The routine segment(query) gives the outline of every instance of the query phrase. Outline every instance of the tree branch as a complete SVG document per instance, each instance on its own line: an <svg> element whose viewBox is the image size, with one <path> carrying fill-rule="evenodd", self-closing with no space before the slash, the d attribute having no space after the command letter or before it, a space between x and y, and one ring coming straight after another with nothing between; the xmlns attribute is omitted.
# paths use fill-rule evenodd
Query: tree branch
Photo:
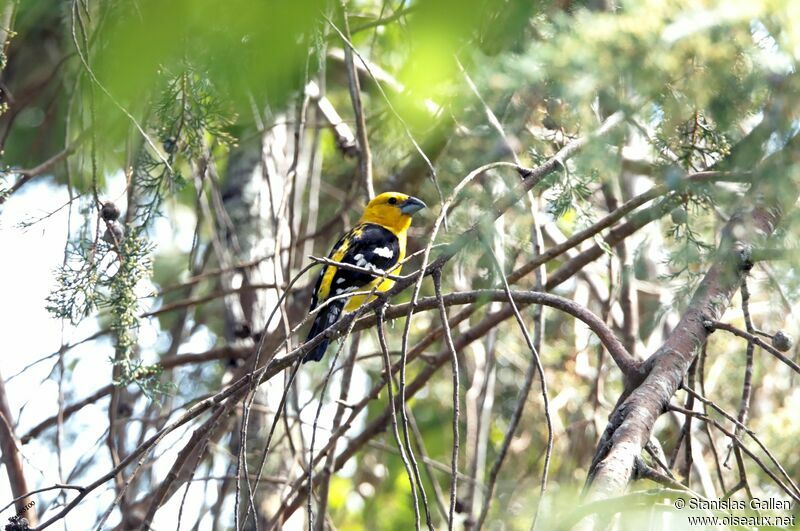
<svg viewBox="0 0 800 531"><path fill-rule="evenodd" d="M770 173L780 171L799 140L795 136L784 149L763 164L750 190L742 199L742 205L724 227L715 260L697 289L683 317L660 349L646 361L648 376L624 401L617 406L599 443L587 481L589 500L616 496L623 492L632 475L636 458L647 443L656 420L663 413L682 381L697 350L706 340L709 332L705 325L705 321L718 319L729 304L746 271L751 265L748 260L748 251L768 237L775 229L785 211L793 205L798 196L798 184L791 180L776 185L775 177L768 177Z"/></svg>
<svg viewBox="0 0 800 531"><path fill-rule="evenodd" d="M0 375L0 423L0 449L2 449L2 461L6 469L12 494L15 498L15 505L18 512L21 516L27 515L28 521L34 524L36 523L36 513L28 507L30 500L26 495L28 488L22 464L22 460L15 434L13 424L13 419L3 378Z"/></svg>

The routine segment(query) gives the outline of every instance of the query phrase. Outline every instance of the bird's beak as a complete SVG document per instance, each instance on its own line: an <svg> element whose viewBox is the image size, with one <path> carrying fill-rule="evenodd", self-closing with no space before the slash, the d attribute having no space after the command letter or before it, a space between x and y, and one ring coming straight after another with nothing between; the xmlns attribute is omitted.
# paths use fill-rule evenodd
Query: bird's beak
<svg viewBox="0 0 800 531"><path fill-rule="evenodd" d="M411 215L422 209L427 208L427 205L422 201L414 197L409 197L400 204L400 209L402 213L407 215Z"/></svg>

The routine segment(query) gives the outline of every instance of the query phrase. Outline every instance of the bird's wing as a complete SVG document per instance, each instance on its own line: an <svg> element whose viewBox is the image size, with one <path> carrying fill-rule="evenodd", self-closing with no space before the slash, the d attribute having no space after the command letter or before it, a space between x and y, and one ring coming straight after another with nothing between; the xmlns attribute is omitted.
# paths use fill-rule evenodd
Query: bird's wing
<svg viewBox="0 0 800 531"><path fill-rule="evenodd" d="M368 223L362 223L353 228L340 239L329 254L330 260L385 272L390 270L398 263L400 255L400 244L397 236L387 229L379 225ZM337 295L357 290L376 278L371 275L326 264L322 269L314 291L311 308L313 311L317 304L332 295Z"/></svg>

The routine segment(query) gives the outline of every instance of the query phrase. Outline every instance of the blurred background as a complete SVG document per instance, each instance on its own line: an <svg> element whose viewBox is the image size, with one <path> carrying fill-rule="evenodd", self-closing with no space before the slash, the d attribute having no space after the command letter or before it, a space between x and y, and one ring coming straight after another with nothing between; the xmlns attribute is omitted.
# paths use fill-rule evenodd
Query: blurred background
<svg viewBox="0 0 800 531"><path fill-rule="evenodd" d="M66 529L448 529L516 529L569 527L600 437L623 390L622 374L587 324L557 309L519 303L524 333L504 297L490 297L490 290L545 291L564 297L596 315L638 360L655 353L678 322L712 262L729 218L779 197L796 197L800 160L796 149L800 4L789 1L432 0L327 2L4 0L1 10L0 145L0 396L4 420L0 502L4 523L32 500L28 523ZM706 498L798 500L800 472L797 363L800 216L793 200L774 234L753 253L744 302L738 293L720 320L761 339L785 358L723 330L714 333L684 378L693 394L681 389L655 425L644 461L673 483L643 479L631 483L632 498L603 510L618 529L688 529L670 501L682 489ZM454 364L435 304L406 317L413 286L392 298L384 337L396 377L390 396L405 395L391 409L382 348L371 316L331 346L322 362L280 371L274 363L305 341L309 300L319 267L313 265L359 217L369 197L385 191L404 192L428 203L410 229L407 274L419 269L427 245L432 261L463 234L474 235L442 269L442 292L477 294L469 303L447 303L456 356ZM193 416L194 407L270 363L268 378ZM531 191L516 192L528 169L547 165L558 152L557 162ZM435 240L433 228L449 196L455 197ZM456 193L456 186L475 169L495 162L507 162L479 172ZM787 506L760 514L797 515L797 502ZM754 200L747 192L755 180L769 191ZM435 295L428 277L420 285L420 299ZM512 196L499 218L491 210ZM27 491L69 484L19 499Z"/></svg>

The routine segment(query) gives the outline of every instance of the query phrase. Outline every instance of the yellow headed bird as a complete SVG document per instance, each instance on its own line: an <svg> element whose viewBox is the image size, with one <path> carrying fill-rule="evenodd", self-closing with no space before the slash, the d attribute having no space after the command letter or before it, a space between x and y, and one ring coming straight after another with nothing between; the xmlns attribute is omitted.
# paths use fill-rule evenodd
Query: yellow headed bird
<svg viewBox="0 0 800 531"><path fill-rule="evenodd" d="M414 197L395 192L387 192L379 195L368 203L359 222L339 239L327 257L333 261L349 264L381 273L386 272L396 275L400 270L400 263L405 257L407 234L413 214L426 207L425 203ZM339 268L333 265L325 265L320 272L311 301L310 312L330 298L356 291L387 291L393 286L394 281L351 270ZM367 300L367 295L356 295L349 298L344 297L331 301L317 315L307 337L309 341L337 321L343 312L354 311ZM304 362L321 360L330 342L327 338L304 356Z"/></svg>

